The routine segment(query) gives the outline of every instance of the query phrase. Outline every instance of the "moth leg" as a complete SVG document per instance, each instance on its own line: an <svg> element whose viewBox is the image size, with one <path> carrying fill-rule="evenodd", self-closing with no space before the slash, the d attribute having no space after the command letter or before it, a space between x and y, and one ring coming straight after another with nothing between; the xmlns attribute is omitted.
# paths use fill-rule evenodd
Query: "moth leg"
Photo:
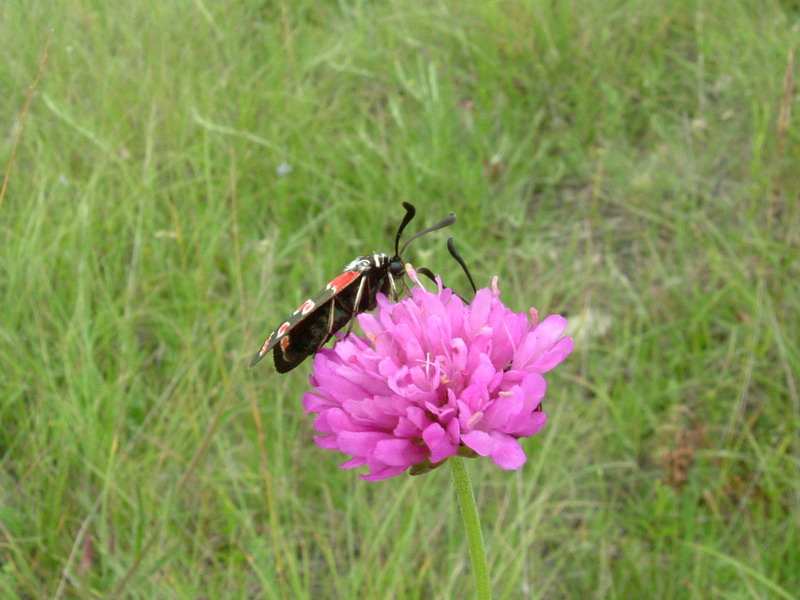
<svg viewBox="0 0 800 600"><path fill-rule="evenodd" d="M401 290L408 294L412 293L406 278L401 278L400 281L401 286ZM395 296L394 299L396 302L399 296L396 288L394 283L394 279L392 278L391 283L393 292ZM419 269L427 270L423 266Z"/></svg>
<svg viewBox="0 0 800 600"><path fill-rule="evenodd" d="M335 322L335 298L332 298L329 303L330 303L330 310L329 319L327 327L327 334L326 341L330 338L333 333L334 326Z"/></svg>
<svg viewBox="0 0 800 600"><path fill-rule="evenodd" d="M392 299L396 303L398 299L398 293L394 278L390 272L387 275L389 280Z"/></svg>
<svg viewBox="0 0 800 600"><path fill-rule="evenodd" d="M352 331L355 321L355 317L359 310L361 299L367 279L366 277L362 277L357 290L354 303L352 307L352 312L346 332L345 337L349 335Z"/></svg>

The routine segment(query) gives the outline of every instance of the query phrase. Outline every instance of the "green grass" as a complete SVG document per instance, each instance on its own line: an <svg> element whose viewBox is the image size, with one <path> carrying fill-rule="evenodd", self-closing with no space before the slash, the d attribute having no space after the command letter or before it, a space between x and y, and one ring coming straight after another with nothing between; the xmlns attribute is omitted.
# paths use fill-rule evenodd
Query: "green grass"
<svg viewBox="0 0 800 600"><path fill-rule="evenodd" d="M502 472L487 461L469 461L486 537L495 598L796 598L800 585L800 348L800 169L798 9L794 2L658 1L326 2L24 2L0 4L1 169L9 165L21 120L25 123L0 211L0 595L4 598L341 598L446 599L471 597L469 557L447 469L370 484L335 466L342 458L313 445L313 421L299 405L311 364L279 377L268 363L248 372L245 365L269 329L359 252L389 250L404 199L418 206L417 229L455 210L460 220L451 230L481 286L497 273L507 305L567 315L575 328L576 352L549 378L548 427L524 444L530 460L519 472ZM463 291L467 283L444 249L444 233L414 243L405 258L431 267ZM47 61L26 115L22 110L52 29ZM282 160L293 166L286 177L275 174Z"/></svg>

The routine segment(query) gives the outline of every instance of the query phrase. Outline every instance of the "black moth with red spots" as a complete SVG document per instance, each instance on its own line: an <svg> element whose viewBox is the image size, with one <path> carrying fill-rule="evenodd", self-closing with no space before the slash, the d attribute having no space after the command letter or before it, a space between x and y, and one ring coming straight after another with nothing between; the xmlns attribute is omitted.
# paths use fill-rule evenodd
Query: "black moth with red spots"
<svg viewBox="0 0 800 600"><path fill-rule="evenodd" d="M249 365L254 366L272 349L276 370L280 373L285 373L293 369L309 356L314 355L336 332L349 323L348 334L352 326L352 321L357 314L374 309L377 304L377 295L380 291L395 300L399 297L395 279L402 278L406 269L401 255L410 242L422 235L453 224L456 217L452 212L449 217L419 232L407 240L401 250L399 244L402 232L415 215L415 207L409 203L403 202L406 213L397 231L395 242L395 252L392 256L382 253L360 256L345 266L342 273L326 285L324 289L303 303L277 328L271 333Z"/></svg>

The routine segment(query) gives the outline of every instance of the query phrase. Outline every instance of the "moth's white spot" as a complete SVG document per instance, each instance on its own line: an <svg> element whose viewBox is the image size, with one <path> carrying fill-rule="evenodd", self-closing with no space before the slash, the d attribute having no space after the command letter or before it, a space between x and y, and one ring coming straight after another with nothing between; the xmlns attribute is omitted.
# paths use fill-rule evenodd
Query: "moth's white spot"
<svg viewBox="0 0 800 600"><path fill-rule="evenodd" d="M277 336L281 336L287 331L291 324L287 321L281 325L277 331Z"/></svg>
<svg viewBox="0 0 800 600"><path fill-rule="evenodd" d="M385 261L390 257L384 253L374 253L371 255L363 255L356 258L344 267L344 271L355 271L361 273L373 268L378 268L382 266Z"/></svg>
<svg viewBox="0 0 800 600"><path fill-rule="evenodd" d="M307 299L302 305L295 310L293 314L301 313L302 315L306 315L314 309L315 303L311 299Z"/></svg>

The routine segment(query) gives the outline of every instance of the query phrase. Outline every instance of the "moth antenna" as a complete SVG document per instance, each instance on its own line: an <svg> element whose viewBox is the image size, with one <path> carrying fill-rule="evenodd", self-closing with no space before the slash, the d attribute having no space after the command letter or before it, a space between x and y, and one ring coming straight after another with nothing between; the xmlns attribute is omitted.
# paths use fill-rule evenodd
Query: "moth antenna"
<svg viewBox="0 0 800 600"><path fill-rule="evenodd" d="M425 267L415 267L416 272L424 275L432 281L438 285L438 283L434 274L431 270ZM465 304L469 304L469 302L459 294L457 292L453 291Z"/></svg>
<svg viewBox="0 0 800 600"><path fill-rule="evenodd" d="M415 207L411 204L407 202L403 202L402 205L406 209L406 213L399 227L396 235L395 246L395 255L399 257L398 247L399 249L399 242L403 231L408 224L414 217L416 212Z"/></svg>
<svg viewBox="0 0 800 600"><path fill-rule="evenodd" d="M431 270L425 267L416 267L416 272L424 275L429 278L429 279L435 283L436 283L435 276Z"/></svg>
<svg viewBox="0 0 800 600"><path fill-rule="evenodd" d="M466 275L471 285L474 292L477 293L477 289L473 279L469 270L465 262L456 249L454 243L453 237L449 237L447 243L448 250L452 257L459 263Z"/></svg>
<svg viewBox="0 0 800 600"><path fill-rule="evenodd" d="M426 234L452 225L456 220L456 215L452 211L448 217L429 227L422 230L414 235L405 242L401 250L395 255L399 256L403 253L409 244L415 239Z"/></svg>

